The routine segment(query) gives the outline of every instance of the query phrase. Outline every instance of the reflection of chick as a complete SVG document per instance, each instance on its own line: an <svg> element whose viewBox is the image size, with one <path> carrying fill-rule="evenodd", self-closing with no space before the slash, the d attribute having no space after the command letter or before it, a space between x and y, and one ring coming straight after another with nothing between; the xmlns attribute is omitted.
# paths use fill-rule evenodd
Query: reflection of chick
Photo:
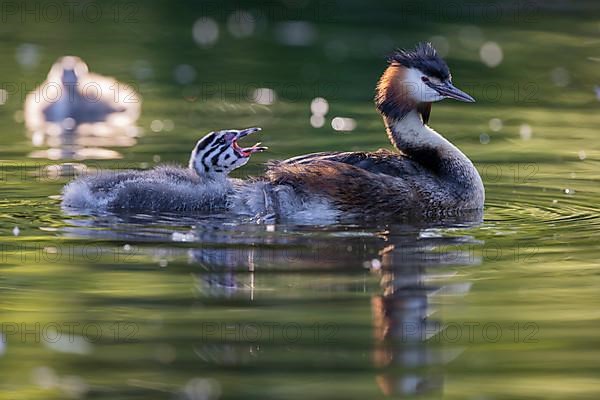
<svg viewBox="0 0 600 400"><path fill-rule="evenodd" d="M37 88L27 96L25 103L25 121L28 128L32 131L52 131L52 126L58 126L59 131L72 130L83 124L104 123L113 128L131 125L138 119L141 107L141 100L132 88L119 82L112 78L90 73L84 61L77 57L71 56L65 56L58 60L52 67L46 80Z"/></svg>
<svg viewBox="0 0 600 400"><path fill-rule="evenodd" d="M199 141L191 154L189 168L166 166L160 166L148 171L139 171L105 172L98 175L78 179L65 186L63 193L63 206L92 210L182 211L211 211L225 208L227 203L227 195L234 191L234 180L227 178L230 172L246 164L252 154L267 149L257 145L247 148L242 148L237 144L237 140L249 134L260 130L260 128L250 128L242 131L230 130L211 132Z"/></svg>

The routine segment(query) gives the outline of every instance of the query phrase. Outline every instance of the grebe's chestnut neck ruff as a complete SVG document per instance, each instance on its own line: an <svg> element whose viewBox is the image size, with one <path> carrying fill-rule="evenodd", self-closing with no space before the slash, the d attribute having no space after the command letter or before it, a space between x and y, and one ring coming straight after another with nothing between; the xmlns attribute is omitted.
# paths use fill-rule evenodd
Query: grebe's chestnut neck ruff
<svg viewBox="0 0 600 400"><path fill-rule="evenodd" d="M474 98L452 85L452 78L448 67L444 60L439 57L430 43L421 43L413 50L398 50L388 58L388 67L383 74L378 83L376 91L375 101L378 109L385 117L401 121L411 110L418 110L424 123L428 122L432 102L436 102L448 98L466 102L475 102Z"/></svg>

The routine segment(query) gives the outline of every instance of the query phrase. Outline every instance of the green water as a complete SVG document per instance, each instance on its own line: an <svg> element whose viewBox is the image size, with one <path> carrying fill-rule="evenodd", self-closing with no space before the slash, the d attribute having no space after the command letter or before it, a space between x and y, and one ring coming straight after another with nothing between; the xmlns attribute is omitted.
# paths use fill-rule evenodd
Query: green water
<svg viewBox="0 0 600 400"><path fill-rule="evenodd" d="M598 186L600 158L598 101L595 92L600 54L600 10L596 2L423 2L348 2L196 3L153 2L98 3L104 15L96 21L85 20L80 10L53 22L34 13L22 16L3 9L0 74L9 99L0 108L1 212L0 307L4 340L0 344L1 398L201 399L410 398L482 399L597 399L600 393L600 304ZM42 82L52 62L68 53L82 57L94 71L134 84L143 98L142 135L129 148L99 141L92 144L119 152L123 159L75 161L98 168L150 167L158 161L185 163L194 141L210 129L262 126L261 140L272 149L256 156L237 175L261 174L263 162L313 151L389 147L371 100L374 85L385 64L382 57L393 48L440 36L446 39L454 83L478 99L477 104L436 103L429 123L459 146L475 162L486 184L485 222L475 226L449 222L437 225L409 226L389 223L331 226L256 225L219 217L135 216L84 217L62 213L58 196L68 177L53 177L53 166L65 161L30 157L49 146L34 147L19 116L26 92ZM194 21L207 14L219 23L219 40L210 48L201 48L191 38ZM290 46L277 41L283 20L310 21L307 46ZM250 37L236 38L227 30L227 17L239 7L259 16ZM317 96L327 98L330 108L323 128L311 127L310 101ZM480 60L480 47L489 40L502 47L502 63L491 69ZM278 97L272 105L254 104L246 93L261 87L273 89ZM25 68L13 56L25 44L33 45L38 60ZM190 64L197 74L190 84L174 82L175 67ZM332 117L354 118L357 127L348 133L331 129ZM171 120L174 129L158 129L156 121ZM140 65L150 67L151 73L139 73Z"/></svg>

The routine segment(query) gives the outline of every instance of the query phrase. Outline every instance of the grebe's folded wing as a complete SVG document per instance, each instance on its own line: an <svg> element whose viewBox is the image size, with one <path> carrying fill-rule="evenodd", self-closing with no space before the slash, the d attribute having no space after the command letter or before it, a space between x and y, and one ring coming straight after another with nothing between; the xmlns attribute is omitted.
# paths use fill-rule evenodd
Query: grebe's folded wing
<svg viewBox="0 0 600 400"><path fill-rule="evenodd" d="M390 204L388 212L397 212L395 207L402 208L403 201L415 201L418 194L410 185L405 185L395 177L375 173L359 167L341 162L321 159L306 163L281 163L272 165L265 175L272 184L290 186L298 193L324 196L332 200L340 210L347 212L358 210L368 213L377 209L383 204Z"/></svg>
<svg viewBox="0 0 600 400"><path fill-rule="evenodd" d="M350 152L320 152L316 153L313 153L297 156L278 162L284 164L305 164L310 163L315 161L326 160L331 160L335 161L342 162L347 159L352 157L354 155L364 154L366 153ZM352 162L346 162L352 164Z"/></svg>
<svg viewBox="0 0 600 400"><path fill-rule="evenodd" d="M268 170L270 170L279 166L318 164L323 161L333 162L350 165L376 174L383 174L397 177L427 173L421 165L403 154L382 149L374 152L325 152L315 153L294 157L283 161L271 163Z"/></svg>

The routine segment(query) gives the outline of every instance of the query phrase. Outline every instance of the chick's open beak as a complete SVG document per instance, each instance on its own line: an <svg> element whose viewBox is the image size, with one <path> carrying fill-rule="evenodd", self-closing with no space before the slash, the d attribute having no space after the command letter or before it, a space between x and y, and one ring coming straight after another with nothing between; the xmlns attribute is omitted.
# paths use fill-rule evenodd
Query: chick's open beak
<svg viewBox="0 0 600 400"><path fill-rule="evenodd" d="M261 131L262 129L258 127L251 127L253 128L248 128L240 131L235 139L234 138L233 145L234 149L243 157L249 157L251 154L264 151L268 149L268 147L260 146L260 142L253 145L254 146L244 148L239 146L237 142L240 139L253 133Z"/></svg>

